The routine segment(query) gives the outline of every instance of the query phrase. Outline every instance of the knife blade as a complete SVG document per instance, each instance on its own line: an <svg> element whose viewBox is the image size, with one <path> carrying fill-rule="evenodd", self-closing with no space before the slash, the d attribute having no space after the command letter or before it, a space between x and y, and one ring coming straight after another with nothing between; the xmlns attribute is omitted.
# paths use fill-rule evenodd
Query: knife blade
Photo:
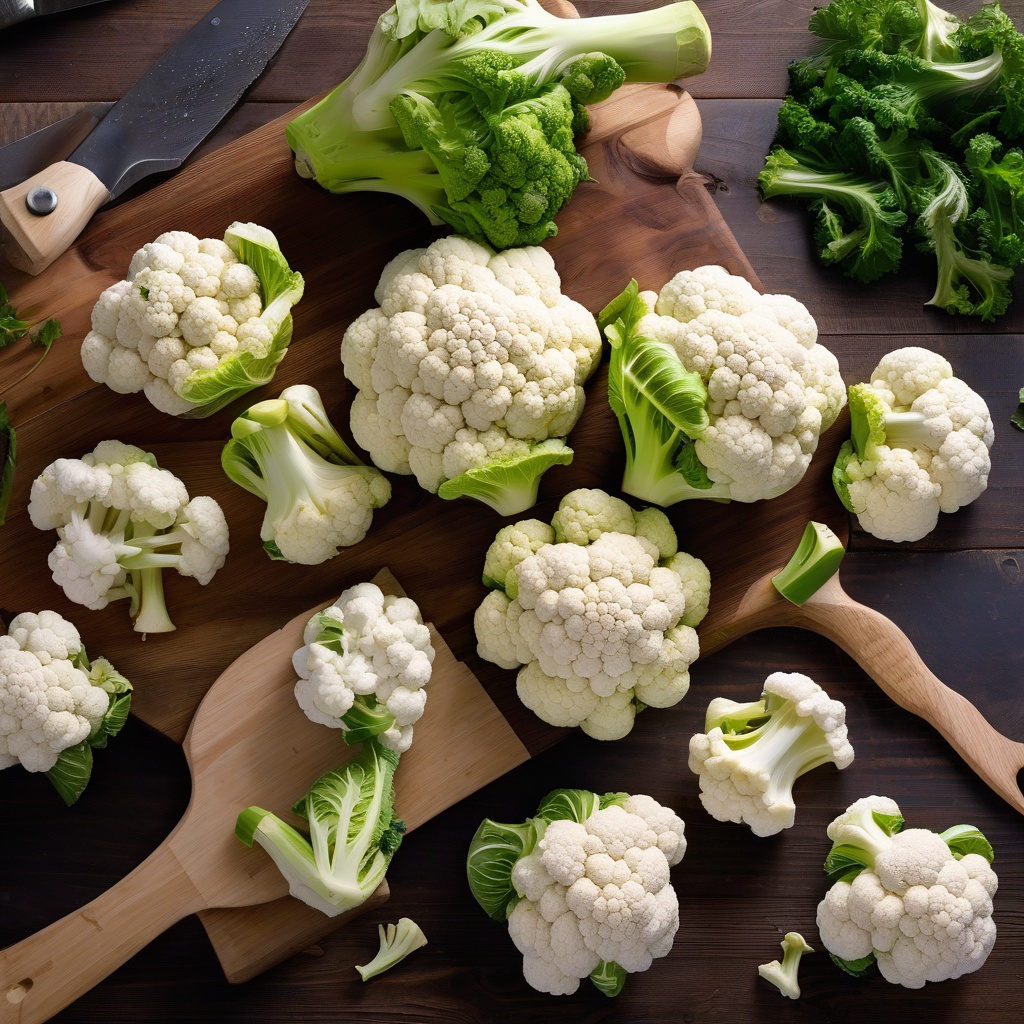
<svg viewBox="0 0 1024 1024"><path fill-rule="evenodd" d="M63 159L80 145L107 112L111 104L103 102L95 102L84 106L67 116L0 148L0 191L13 187L36 172L42 167Z"/></svg>
<svg viewBox="0 0 1024 1024"><path fill-rule="evenodd" d="M33 18L62 12L100 2L100 0L0 0L0 28L5 28Z"/></svg>
<svg viewBox="0 0 1024 1024"><path fill-rule="evenodd" d="M12 266L37 275L71 245L95 211L147 175L177 168L233 107L270 61L304 10L309 0L222 0L153 65L66 160L51 165L12 188L0 192L0 223L5 231L3 253Z"/></svg>

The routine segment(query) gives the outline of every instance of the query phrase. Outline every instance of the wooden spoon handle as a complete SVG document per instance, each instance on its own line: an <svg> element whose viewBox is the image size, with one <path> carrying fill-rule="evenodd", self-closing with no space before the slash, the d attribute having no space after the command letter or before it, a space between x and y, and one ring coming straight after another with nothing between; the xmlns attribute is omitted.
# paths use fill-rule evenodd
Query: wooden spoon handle
<svg viewBox="0 0 1024 1024"><path fill-rule="evenodd" d="M812 629L836 643L854 659L897 704L932 724L978 775L989 786L1019 812L1024 813L1024 797L1017 781L1017 774L1024 765L1024 743L1010 740L995 729L969 700L947 686L927 668L904 633L884 615L856 602L843 591L837 575L800 608L796 624Z"/></svg>
<svg viewBox="0 0 1024 1024"><path fill-rule="evenodd" d="M4 1024L41 1024L93 987L176 921L206 905L166 842L122 880L85 906L0 953L0 1021Z"/></svg>
<svg viewBox="0 0 1024 1024"><path fill-rule="evenodd" d="M96 211L110 198L105 185L86 167L65 160L51 165L20 184L0 193L0 224L4 228L3 254L11 265L32 275L38 275L72 244ZM57 203L52 212L42 215L31 212L26 203L26 197L36 187L48 188L57 196Z"/></svg>

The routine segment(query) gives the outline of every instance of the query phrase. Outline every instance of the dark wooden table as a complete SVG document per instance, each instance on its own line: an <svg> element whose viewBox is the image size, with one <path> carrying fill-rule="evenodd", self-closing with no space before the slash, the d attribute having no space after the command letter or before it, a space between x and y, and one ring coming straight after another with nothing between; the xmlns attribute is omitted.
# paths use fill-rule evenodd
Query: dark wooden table
<svg viewBox="0 0 1024 1024"><path fill-rule="evenodd" d="M392 866L390 905L245 985L228 985L197 919L185 919L57 1018L66 1024L154 1021L367 1022L598 1020L641 1022L864 1021L1020 1021L1024 991L1024 823L921 721L895 706L847 656L812 634L777 629L749 637L698 663L695 690L676 708L642 717L627 740L602 745L577 734L413 833ZM864 378L884 351L911 343L941 351L989 403L997 429L987 493L918 544L895 546L853 530L842 574L847 591L900 624L934 673L973 701L1006 736L1024 741L1024 436L1007 426L1024 378L1024 298L992 328L922 307L931 287L928 264L912 260L898 279L869 288L857 287L812 263L804 216L795 206L759 206L753 183L771 139L787 61L808 52L810 2L703 0L715 42L711 70L688 83L704 121L699 166L736 238L768 290L794 293L809 306L850 381ZM467 892L463 869L467 841L483 816L521 821L553 784L647 791L684 816L691 848L673 876L683 917L673 950L611 1002L588 987L559 1000L537 994L522 981L519 958L503 928L488 922ZM984 830L996 848L1000 888L994 904L1000 937L984 969L963 979L910 992L875 978L857 983L834 968L818 942L813 913L824 890L825 825L850 801L871 792L895 797L911 825L939 830L965 820ZM129 871L165 836L185 808L189 789L185 762L176 744L136 722L103 754L106 766L72 812L54 800L45 779L14 770L0 774L0 946L17 941L87 902ZM826 767L798 781L796 827L768 841L707 817L685 764L687 738L702 722L706 694L748 695L773 668L807 672L845 702L858 760L843 774ZM112 102L212 4L207 0L118 0L4 31L0 41L0 143L6 143L92 101ZM266 74L196 156L245 133L338 83L354 65L383 3L313 1ZM376 920L417 919L431 943L389 974L363 986L352 969L376 948ZM757 965L775 957L785 931L800 930L817 949L801 966L802 1000L791 1004L757 976ZM640 7L640 3L579 2L584 15ZM465 633L454 638L455 653L486 675ZM0 579L0 607L17 607L17 579ZM1007 0L1004 7L1024 25L1024 2Z"/></svg>

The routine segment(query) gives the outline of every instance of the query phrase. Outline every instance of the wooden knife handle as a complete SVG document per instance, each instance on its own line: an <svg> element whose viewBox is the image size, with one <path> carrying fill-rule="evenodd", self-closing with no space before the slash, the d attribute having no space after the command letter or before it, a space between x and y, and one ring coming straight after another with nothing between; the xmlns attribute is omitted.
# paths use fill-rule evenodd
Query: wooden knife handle
<svg viewBox="0 0 1024 1024"><path fill-rule="evenodd" d="M71 246L93 215L110 198L106 186L86 167L65 160L51 165L25 181L0 193L0 224L3 228L3 255L12 266L33 275L39 274ZM53 212L40 216L26 206L26 198L33 188L42 186L50 189L57 195L57 204Z"/></svg>
<svg viewBox="0 0 1024 1024"><path fill-rule="evenodd" d="M184 916L206 905L166 842L121 881L82 908L0 953L0 1021L4 1024L42 1024L109 975L154 938Z"/></svg>
<svg viewBox="0 0 1024 1024"><path fill-rule="evenodd" d="M996 730L970 701L946 685L928 669L905 634L885 616L855 601L843 592L837 575L802 606L792 624L807 627L835 642L867 672L889 697L902 707L932 724L982 780L1019 812L1024 813L1024 799L1016 775L1024 765L1024 744L1009 739Z"/></svg>

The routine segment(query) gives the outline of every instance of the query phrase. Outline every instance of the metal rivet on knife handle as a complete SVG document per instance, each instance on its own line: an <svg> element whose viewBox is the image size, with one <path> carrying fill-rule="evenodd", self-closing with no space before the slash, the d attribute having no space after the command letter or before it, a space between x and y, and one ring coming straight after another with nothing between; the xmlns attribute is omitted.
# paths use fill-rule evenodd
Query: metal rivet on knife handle
<svg viewBox="0 0 1024 1024"><path fill-rule="evenodd" d="M49 186L36 186L27 193L25 200L25 205L30 212L38 216L45 216L51 213L56 209L58 202L58 196Z"/></svg>
<svg viewBox="0 0 1024 1024"><path fill-rule="evenodd" d="M109 190L90 169L69 161L61 161L53 164L25 181L0 193L0 224L4 228L3 255L13 267L31 274L39 274L73 243L93 215L109 198ZM59 206L46 217L29 211L28 196L37 189L47 189L61 197Z"/></svg>

